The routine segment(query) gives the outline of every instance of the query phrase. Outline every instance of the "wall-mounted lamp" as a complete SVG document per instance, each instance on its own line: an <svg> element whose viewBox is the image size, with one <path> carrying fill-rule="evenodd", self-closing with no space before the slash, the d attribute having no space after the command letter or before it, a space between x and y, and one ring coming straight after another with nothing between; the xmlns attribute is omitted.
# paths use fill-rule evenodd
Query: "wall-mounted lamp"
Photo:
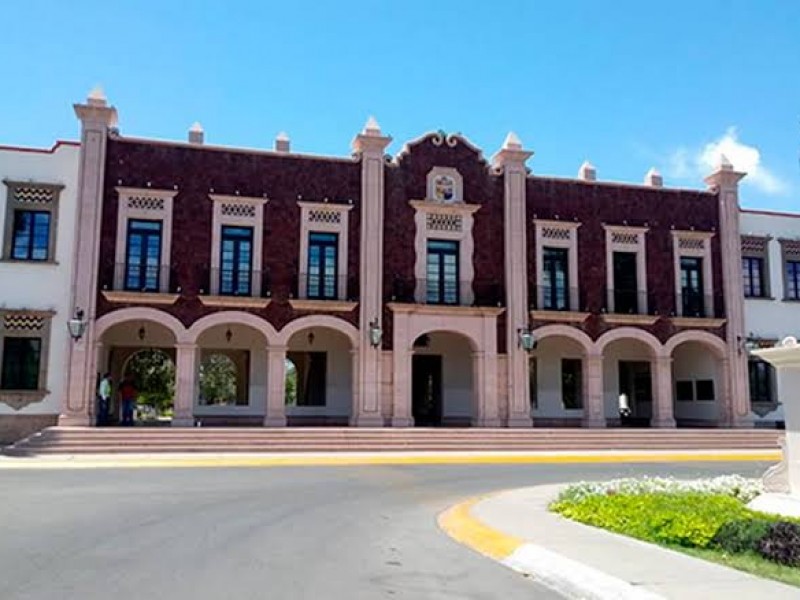
<svg viewBox="0 0 800 600"><path fill-rule="evenodd" d="M369 337L370 343L374 348L378 348L380 345L382 340L383 332L378 322L377 317L370 322L369 327Z"/></svg>
<svg viewBox="0 0 800 600"><path fill-rule="evenodd" d="M521 347L524 351L529 352L535 349L537 345L537 341L529 326L517 329L519 347Z"/></svg>
<svg viewBox="0 0 800 600"><path fill-rule="evenodd" d="M310 346L313 345L315 337L313 331L309 333L307 337L308 343Z"/></svg>
<svg viewBox="0 0 800 600"><path fill-rule="evenodd" d="M745 338L741 336L737 336L737 350L739 355L745 353L749 354L751 351L759 348L759 344L757 339L751 335Z"/></svg>
<svg viewBox="0 0 800 600"><path fill-rule="evenodd" d="M143 325L139 327L138 333L138 337L140 341L144 341L144 340L146 336L146 331L144 326Z"/></svg>
<svg viewBox="0 0 800 600"><path fill-rule="evenodd" d="M84 311L80 308L76 308L74 317L68 320L67 324L68 330L72 338L76 342L82 338L87 326L87 322Z"/></svg>
<svg viewBox="0 0 800 600"><path fill-rule="evenodd" d="M230 343L233 336L233 332L231 330L229 326L225 334L225 337L227 342Z"/></svg>

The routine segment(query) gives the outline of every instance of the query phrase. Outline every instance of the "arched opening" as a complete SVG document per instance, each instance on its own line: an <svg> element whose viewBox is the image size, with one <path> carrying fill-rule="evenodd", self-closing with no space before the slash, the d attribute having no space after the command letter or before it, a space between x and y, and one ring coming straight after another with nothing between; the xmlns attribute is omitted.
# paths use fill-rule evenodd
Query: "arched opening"
<svg viewBox="0 0 800 600"><path fill-rule="evenodd" d="M476 397L473 382L474 360L472 342L462 334L446 331L435 331L418 336L413 345L412 364L411 407L415 426L425 427L448 426L468 426L477 418Z"/></svg>
<svg viewBox="0 0 800 600"><path fill-rule="evenodd" d="M687 426L715 426L721 418L721 403L724 396L724 376L720 358L717 351L708 344L701 341L684 341L675 346L672 352L672 372L674 407L674 416L679 425Z"/></svg>
<svg viewBox="0 0 800 600"><path fill-rule="evenodd" d="M260 425L263 420L267 391L267 339L263 333L249 324L232 320L211 325L197 335L197 384L194 396L193 414L205 425Z"/></svg>
<svg viewBox="0 0 800 600"><path fill-rule="evenodd" d="M121 401L118 406L120 420L125 421L125 396L128 392L128 385L133 385L134 401L132 416L134 423L153 425L170 423L173 413L175 386L175 365L173 357L167 351L159 349L145 349L137 351L126 359L121 371L122 378L118 387Z"/></svg>
<svg viewBox="0 0 800 600"><path fill-rule="evenodd" d="M288 338L285 365L284 392L287 424L311 426L320 425L347 425L353 413L354 391L353 382L354 378L353 365L355 354L350 337L341 331L324 325L317 325L297 330Z"/></svg>
<svg viewBox="0 0 800 600"><path fill-rule="evenodd" d="M656 357L656 353L651 345L638 338L623 337L611 341L604 346L603 351L604 410L607 421L610 425L618 425L630 427L649 427L654 413L654 371L652 363Z"/></svg>
<svg viewBox="0 0 800 600"><path fill-rule="evenodd" d="M562 335L549 335L538 340L536 348L529 356L529 376L531 411L538 426L580 426L588 400L585 391L586 373L584 367L585 351L584 346L575 339Z"/></svg>
<svg viewBox="0 0 800 600"><path fill-rule="evenodd" d="M173 330L162 323L146 318L137 318L116 323L103 330L98 340L101 344L98 360L98 375L110 373L112 393L106 415L97 414L97 423L113 425L123 422L123 396L133 400L133 420L138 424L169 424L173 413L175 390L175 350L176 338Z"/></svg>

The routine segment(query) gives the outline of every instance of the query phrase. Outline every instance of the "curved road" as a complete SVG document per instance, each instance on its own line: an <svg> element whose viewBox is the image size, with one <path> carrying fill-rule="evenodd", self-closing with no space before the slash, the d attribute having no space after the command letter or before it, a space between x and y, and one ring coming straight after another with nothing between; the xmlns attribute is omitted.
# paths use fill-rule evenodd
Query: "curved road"
<svg viewBox="0 0 800 600"><path fill-rule="evenodd" d="M687 463L667 465L532 465L398 466L194 469L0 470L0 596L3 600L130 599L208 600L270 599L504 599L558 598L554 593L453 542L435 526L438 513L464 497L510 487L647 473L701 476L723 473L760 474L767 465L755 463Z"/></svg>

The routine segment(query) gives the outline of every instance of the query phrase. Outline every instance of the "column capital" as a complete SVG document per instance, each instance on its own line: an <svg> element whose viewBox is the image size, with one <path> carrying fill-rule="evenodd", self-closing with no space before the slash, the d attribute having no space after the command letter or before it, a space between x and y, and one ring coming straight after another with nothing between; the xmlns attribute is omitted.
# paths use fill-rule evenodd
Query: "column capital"
<svg viewBox="0 0 800 600"><path fill-rule="evenodd" d="M278 345L266 345L266 352L269 354L286 353L288 350L288 346Z"/></svg>
<svg viewBox="0 0 800 600"><path fill-rule="evenodd" d="M176 350L195 350L198 348L198 344L195 343L179 342L174 345Z"/></svg>

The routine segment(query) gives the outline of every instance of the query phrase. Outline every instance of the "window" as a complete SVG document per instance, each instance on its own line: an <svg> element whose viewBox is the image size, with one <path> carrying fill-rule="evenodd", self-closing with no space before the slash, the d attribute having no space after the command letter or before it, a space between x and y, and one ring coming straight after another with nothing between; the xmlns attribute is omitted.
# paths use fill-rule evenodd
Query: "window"
<svg viewBox="0 0 800 600"><path fill-rule="evenodd" d="M459 304L459 241L428 239L427 244L427 302L434 304L448 304L452 305Z"/></svg>
<svg viewBox="0 0 800 600"><path fill-rule="evenodd" d="M676 400L683 402L690 402L694 400L694 386L692 381L676 381Z"/></svg>
<svg viewBox="0 0 800 600"><path fill-rule="evenodd" d="M293 368L287 369L287 382L286 399L287 403L293 403L297 406L322 407L326 405L326 384L327 354L323 352L287 352L287 359L293 364Z"/></svg>
<svg viewBox="0 0 800 600"><path fill-rule="evenodd" d="M568 249L545 247L543 251L542 295L543 301L543 310L560 310L565 311L570 309L569 303L568 276Z"/></svg>
<svg viewBox="0 0 800 600"><path fill-rule="evenodd" d="M583 407L582 394L582 361L579 359L562 359L561 364L561 379L562 401L565 409L580 409Z"/></svg>
<svg viewBox="0 0 800 600"><path fill-rule="evenodd" d="M253 228L247 227L223 226L221 233L221 265L219 279L219 290L221 295L239 295L250 296L252 283L253 233Z"/></svg>
<svg viewBox="0 0 800 600"><path fill-rule="evenodd" d="M16 210L14 216L13 236L11 258L17 260L35 260L44 261L49 260L50 212L42 211Z"/></svg>
<svg viewBox="0 0 800 600"><path fill-rule="evenodd" d="M683 316L692 317L701 317L705 316L704 304L703 285L703 275L702 268L703 259L700 257L690 257L682 256L680 259L680 276Z"/></svg>
<svg viewBox="0 0 800 600"><path fill-rule="evenodd" d="M538 409L538 391L537 368L537 361L536 357L529 357L529 367L528 371L529 381L530 405L532 411Z"/></svg>
<svg viewBox="0 0 800 600"><path fill-rule="evenodd" d="M744 293L745 297L750 297L759 298L766 297L766 289L764 283L764 259L759 257L745 256L742 260L743 275Z"/></svg>
<svg viewBox="0 0 800 600"><path fill-rule="evenodd" d="M715 399L714 382L713 380L695 380L696 398L697 401L712 401Z"/></svg>
<svg viewBox="0 0 800 600"><path fill-rule="evenodd" d="M159 291L161 265L161 253L162 221L130 220L128 226L126 249L125 274L125 290L155 292Z"/></svg>
<svg viewBox="0 0 800 600"><path fill-rule="evenodd" d="M760 359L751 359L748 363L750 397L752 403L773 403L773 367L768 363Z"/></svg>
<svg viewBox="0 0 800 600"><path fill-rule="evenodd" d="M338 246L338 233L329 233L313 232L309 234L307 285L307 297L313 299L337 299Z"/></svg>
<svg viewBox="0 0 800 600"><path fill-rule="evenodd" d="M630 314L634 314L638 312L638 293L637 270L637 253L633 252L613 252L613 259L614 305L614 313Z"/></svg>
<svg viewBox="0 0 800 600"><path fill-rule="evenodd" d="M40 364L41 358L42 342L41 338L21 337L5 337L3 343L2 378L0 378L0 387L4 390L37 390L39 386Z"/></svg>
<svg viewBox="0 0 800 600"><path fill-rule="evenodd" d="M55 261L55 240L58 203L61 186L57 185L14 182L3 180L8 188L5 221L5 228L2 252L2 259L47 262Z"/></svg>
<svg viewBox="0 0 800 600"><path fill-rule="evenodd" d="M787 260L785 263L785 299L800 300L800 261L796 260Z"/></svg>

